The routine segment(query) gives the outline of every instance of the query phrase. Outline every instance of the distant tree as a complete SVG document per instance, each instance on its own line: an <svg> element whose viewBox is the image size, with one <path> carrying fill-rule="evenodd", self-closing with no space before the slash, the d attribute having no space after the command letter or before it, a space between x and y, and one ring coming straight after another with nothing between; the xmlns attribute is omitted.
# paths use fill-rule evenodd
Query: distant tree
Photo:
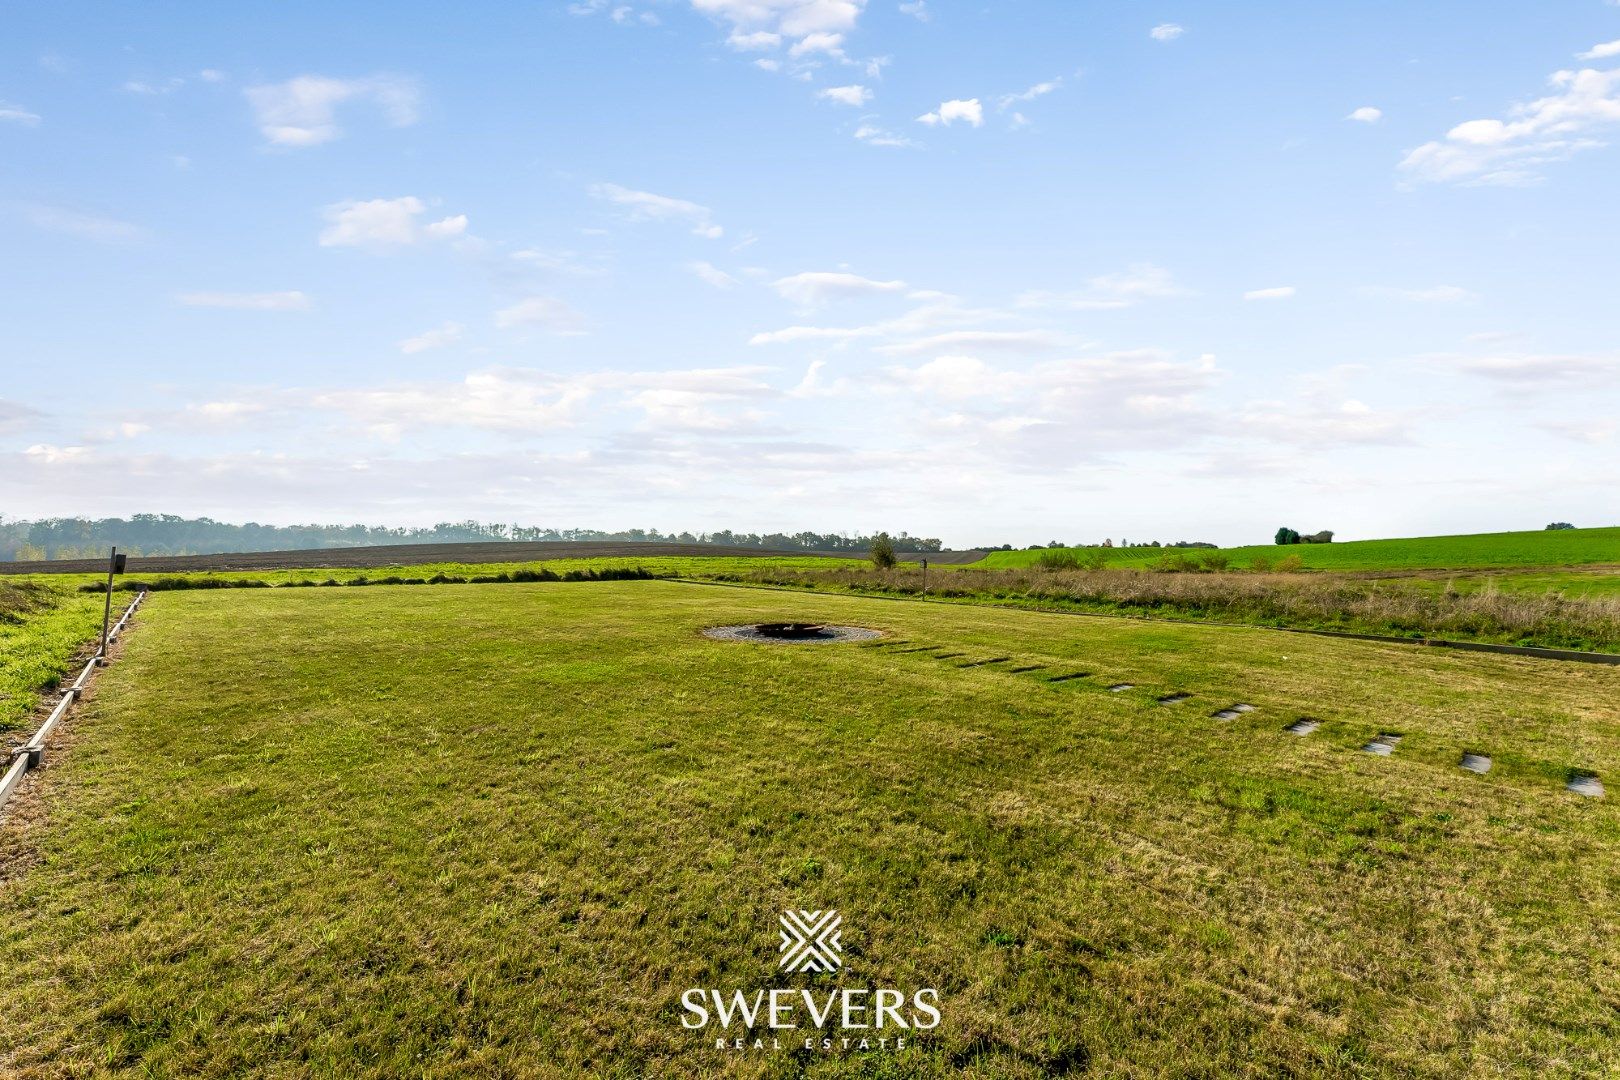
<svg viewBox="0 0 1620 1080"><path fill-rule="evenodd" d="M888 534L881 531L872 541L869 554L870 560L877 569L886 569L893 568L897 562L894 546Z"/></svg>
<svg viewBox="0 0 1620 1080"><path fill-rule="evenodd" d="M1277 531L1274 537L1274 544L1281 546L1286 545L1298 544L1302 541L1299 533L1291 528L1287 527L1280 527Z"/></svg>
<svg viewBox="0 0 1620 1080"><path fill-rule="evenodd" d="M1315 533L1299 537L1299 542L1311 544L1320 544L1331 543L1334 536L1334 532L1330 530L1323 530Z"/></svg>
<svg viewBox="0 0 1620 1080"><path fill-rule="evenodd" d="M1546 531L1556 531L1571 530L1575 529L1575 525L1565 522L1554 522L1546 526Z"/></svg>

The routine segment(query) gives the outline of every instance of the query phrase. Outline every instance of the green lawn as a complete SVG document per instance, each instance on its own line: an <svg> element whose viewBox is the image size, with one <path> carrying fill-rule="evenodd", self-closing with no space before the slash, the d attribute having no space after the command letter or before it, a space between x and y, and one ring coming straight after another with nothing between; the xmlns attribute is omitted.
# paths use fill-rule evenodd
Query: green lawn
<svg viewBox="0 0 1620 1080"><path fill-rule="evenodd" d="M1620 563L1620 527L1521 532L1358 541L1281 547L1269 544L1223 549L1234 568L1244 568L1255 558L1275 560L1293 555L1299 556L1305 569L1344 570L1482 568L1541 566L1549 567ZM1150 565L1176 549L1130 548L1099 549L1073 548L1079 555L1102 550L1110 565ZM992 551L974 567L1006 567L1035 565L1041 551Z"/></svg>
<svg viewBox="0 0 1620 1080"><path fill-rule="evenodd" d="M46 581L19 582L0 579L0 734L26 727L42 689L53 687L100 629L105 598L80 593L74 584ZM116 602L127 605L128 597L118 597Z"/></svg>
<svg viewBox="0 0 1620 1080"><path fill-rule="evenodd" d="M1620 812L1563 790L1576 768L1620 782L1620 670L1227 629L650 582L155 593L1 838L10 868L0 884L0 1074L8 1076L1048 1076L1592 1076L1620 1071L1620 945L1615 938ZM724 1051L681 1025L683 989L777 986L938 987L943 1023L901 1052ZM788 907L843 911L846 967L834 976L777 976L776 917ZM747 646L701 638L703 625L790 618L838 620L888 630L884 646ZM1384 730L1406 735L1388 759L1357 749ZM1457 768L1463 750L1493 755L1487 777ZM1280 730L1302 714L1324 722L1306 739ZM1229 722L1208 714L1240 700L1258 708Z"/></svg>

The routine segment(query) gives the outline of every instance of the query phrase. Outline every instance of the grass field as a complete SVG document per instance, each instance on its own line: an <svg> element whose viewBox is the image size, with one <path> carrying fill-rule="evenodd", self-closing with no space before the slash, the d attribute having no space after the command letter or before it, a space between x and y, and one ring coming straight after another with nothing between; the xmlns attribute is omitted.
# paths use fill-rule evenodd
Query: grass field
<svg viewBox="0 0 1620 1080"><path fill-rule="evenodd" d="M1620 777L1620 670L1277 634L649 581L613 583L156 593L1 837L9 869L0 888L0 1073L9 1076L1046 1076L1592 1076L1620 1071L1620 945L1615 938L1620 813L1563 789L1573 769ZM939 988L942 1024L900 1052L723 1051L680 1024L684 988L835 984ZM789 906L843 911L846 967L837 975L777 976L776 915ZM774 618L823 618L887 630L885 646L760 646L708 641L701 626ZM1357 749L1382 731L1406 736L1388 758ZM1486 777L1457 768L1464 750L1493 756ZM1324 722L1304 739L1281 729L1304 714ZM1228 722L1209 714L1238 701L1257 708Z"/></svg>
<svg viewBox="0 0 1620 1080"><path fill-rule="evenodd" d="M1297 554L1306 569L1339 570L1420 569L1473 569L1620 564L1620 527L1549 531L1520 532L1339 542L1329 544L1276 546L1271 544L1223 549L1234 568L1246 568L1253 559L1276 560ZM1149 566L1179 549L1129 548L1075 548L1070 550L1080 554L1102 552L1110 566ZM1036 565L1042 551L992 551L975 567L1016 567Z"/></svg>
<svg viewBox="0 0 1620 1080"><path fill-rule="evenodd" d="M102 597L83 594L71 585L55 582L25 582L0 580L0 734L23 728L36 705L40 691L53 686L100 627L104 602Z"/></svg>

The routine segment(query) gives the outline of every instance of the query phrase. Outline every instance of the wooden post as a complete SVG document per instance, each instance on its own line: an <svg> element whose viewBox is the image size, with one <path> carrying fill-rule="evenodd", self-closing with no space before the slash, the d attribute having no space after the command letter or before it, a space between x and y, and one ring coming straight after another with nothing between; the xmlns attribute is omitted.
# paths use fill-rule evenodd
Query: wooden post
<svg viewBox="0 0 1620 1080"><path fill-rule="evenodd" d="M926 558L921 559L922 575L922 586L921 595L926 596L927 590L927 576L928 562Z"/></svg>
<svg viewBox="0 0 1620 1080"><path fill-rule="evenodd" d="M115 545L110 552L106 594L105 598L103 623L100 648L97 655L100 658L105 658L107 650L107 643L114 576L118 560L117 550Z"/></svg>

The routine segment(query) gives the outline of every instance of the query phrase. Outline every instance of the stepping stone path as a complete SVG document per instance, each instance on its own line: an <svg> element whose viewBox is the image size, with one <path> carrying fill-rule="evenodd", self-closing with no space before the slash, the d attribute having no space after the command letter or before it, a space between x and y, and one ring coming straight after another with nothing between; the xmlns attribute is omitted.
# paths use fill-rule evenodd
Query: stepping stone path
<svg viewBox="0 0 1620 1080"><path fill-rule="evenodd" d="M1055 683L1088 677L1090 672L1077 672L1074 673L1058 675L1050 677L1047 681Z"/></svg>
<svg viewBox="0 0 1620 1080"><path fill-rule="evenodd" d="M965 653L955 652L937 653L932 658L939 660L958 658L966 655Z"/></svg>
<svg viewBox="0 0 1620 1080"><path fill-rule="evenodd" d="M971 661L957 666L961 668L972 668L1009 662L1011 657L999 657L990 659L975 661Z"/></svg>
<svg viewBox="0 0 1620 1080"><path fill-rule="evenodd" d="M1255 706L1244 703L1237 703L1227 708L1220 710L1212 714L1212 718L1224 720L1232 720L1245 713L1254 711Z"/></svg>
<svg viewBox="0 0 1620 1080"><path fill-rule="evenodd" d="M1472 753L1463 753L1460 763L1460 767L1468 771L1483 775L1489 772L1492 766L1492 761L1489 756Z"/></svg>
<svg viewBox="0 0 1620 1080"><path fill-rule="evenodd" d="M942 648L939 646L919 646L917 647L895 650L899 653L917 653L930 652Z"/></svg>
<svg viewBox="0 0 1620 1080"><path fill-rule="evenodd" d="M1125 683L1113 684L1107 688L1111 692L1122 692L1134 688L1134 684Z"/></svg>
<svg viewBox="0 0 1620 1080"><path fill-rule="evenodd" d="M1162 696L1157 699L1159 704L1176 704L1190 699L1192 695L1187 693L1173 693L1168 695Z"/></svg>
<svg viewBox="0 0 1620 1080"><path fill-rule="evenodd" d="M1568 790L1587 797L1600 798L1604 796L1605 792L1604 786L1596 775L1582 774L1571 777L1566 786Z"/></svg>
<svg viewBox="0 0 1620 1080"><path fill-rule="evenodd" d="M1285 731L1301 737L1309 735L1319 728L1320 721L1309 718L1301 718L1285 728Z"/></svg>
<svg viewBox="0 0 1620 1080"><path fill-rule="evenodd" d="M1402 735L1386 733L1380 735L1362 747L1362 750L1379 756L1390 756L1393 752L1397 743L1401 740Z"/></svg>
<svg viewBox="0 0 1620 1080"><path fill-rule="evenodd" d="M1040 665L1028 665L1015 668L1009 669L1009 673L1024 673L1041 670L1045 670L1045 665Z"/></svg>

